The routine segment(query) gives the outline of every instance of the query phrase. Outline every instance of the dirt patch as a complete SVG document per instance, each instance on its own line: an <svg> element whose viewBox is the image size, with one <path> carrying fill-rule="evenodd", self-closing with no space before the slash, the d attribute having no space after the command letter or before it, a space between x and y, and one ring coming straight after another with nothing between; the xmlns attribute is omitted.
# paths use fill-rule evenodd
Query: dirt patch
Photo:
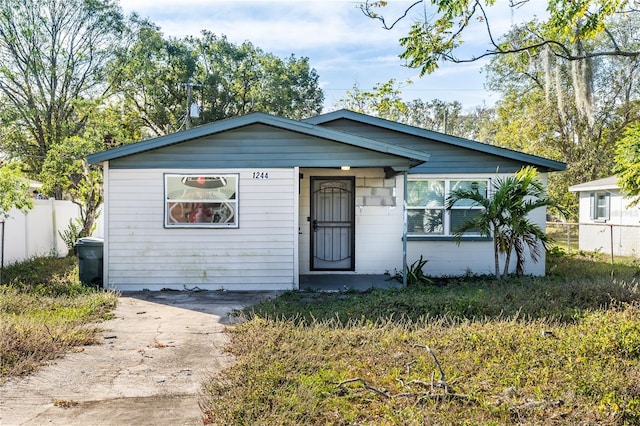
<svg viewBox="0 0 640 426"><path fill-rule="evenodd" d="M233 360L222 351L228 339L223 329L233 320L228 313L277 294L273 292L143 292L127 294L121 297L113 319L103 324L102 344L81 348L50 364L31 376L11 379L1 386L0 425L130 425L185 425L202 424L198 400L201 383L210 375L219 371Z"/></svg>

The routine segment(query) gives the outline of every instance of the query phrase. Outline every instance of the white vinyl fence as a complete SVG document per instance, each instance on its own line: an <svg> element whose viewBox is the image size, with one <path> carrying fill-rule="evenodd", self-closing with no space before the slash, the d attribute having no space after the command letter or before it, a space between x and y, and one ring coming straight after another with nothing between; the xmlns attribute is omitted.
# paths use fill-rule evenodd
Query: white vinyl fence
<svg viewBox="0 0 640 426"><path fill-rule="evenodd" d="M35 199L33 208L26 215L15 209L10 212L9 218L5 221L4 230L4 236L2 236L0 227L0 238L4 237L4 255L3 264L7 265L34 257L41 256L52 256L63 257L68 254L68 250L58 231L63 232L68 228L69 221L80 216L79 207L70 201L49 199L47 200ZM102 236L102 218L100 218L94 236Z"/></svg>

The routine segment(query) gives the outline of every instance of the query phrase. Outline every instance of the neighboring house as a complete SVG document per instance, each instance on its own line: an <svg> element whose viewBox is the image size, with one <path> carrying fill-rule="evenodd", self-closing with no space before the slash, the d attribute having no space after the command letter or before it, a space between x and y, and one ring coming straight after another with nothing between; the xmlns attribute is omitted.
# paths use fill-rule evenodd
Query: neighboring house
<svg viewBox="0 0 640 426"><path fill-rule="evenodd" d="M378 275L402 269L404 260L410 264L422 256L429 261L424 272L433 275L492 274L494 268L492 241L469 232L459 246L451 234L457 225L478 211L462 205L446 212L444 202L450 190L465 187L487 192L494 178L514 173L527 164L537 167L545 180L547 172L565 169L565 164L547 159L343 110L300 121L296 121L258 113L219 121L196 128L91 155L90 163L104 163L105 183L105 285L122 290L194 288L240 290L297 289L302 278L320 274ZM525 272L536 275L544 275L544 258L537 264L528 261ZM531 218L544 228L546 211L539 209Z"/></svg>
<svg viewBox="0 0 640 426"><path fill-rule="evenodd" d="M579 194L579 249L586 251L599 251L621 256L640 256L640 206L629 206L631 200L625 197L618 186L616 175L596 180L568 187L570 192L575 192Z"/></svg>

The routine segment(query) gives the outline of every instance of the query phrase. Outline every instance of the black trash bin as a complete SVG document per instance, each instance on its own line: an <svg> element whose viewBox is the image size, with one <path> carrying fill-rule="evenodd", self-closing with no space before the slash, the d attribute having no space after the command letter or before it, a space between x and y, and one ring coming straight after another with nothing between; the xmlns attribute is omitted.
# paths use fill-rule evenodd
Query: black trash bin
<svg viewBox="0 0 640 426"><path fill-rule="evenodd" d="M104 241L102 238L86 237L78 240L75 246L79 261L79 277L81 282L87 285L95 286L99 288L103 288L103 249Z"/></svg>

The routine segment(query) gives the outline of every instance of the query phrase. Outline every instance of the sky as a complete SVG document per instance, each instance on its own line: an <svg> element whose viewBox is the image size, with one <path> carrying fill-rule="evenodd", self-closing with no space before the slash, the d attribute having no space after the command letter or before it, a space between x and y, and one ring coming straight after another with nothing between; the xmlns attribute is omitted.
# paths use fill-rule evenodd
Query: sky
<svg viewBox="0 0 640 426"><path fill-rule="evenodd" d="M325 111L335 109L335 105L356 84L363 90L370 90L377 83L384 83L393 78L403 83L401 90L404 100L421 99L425 101L436 99L461 102L466 110L481 105L494 105L499 96L484 89L485 74L481 71L485 61L462 64L444 64L432 74L419 77L419 70L408 68L398 56L403 50L398 41L416 19L432 12L420 6L391 31L383 29L380 22L366 17L357 7L358 1L325 0L120 0L120 5L127 14L134 12L158 25L165 36L182 37L189 35L197 36L204 28L220 36L225 35L232 42L238 44L248 41L265 52L284 58L293 54L297 57L308 57L310 65L319 74L319 83L325 94ZM532 10L544 13L545 0L531 0L528 8L509 10L506 0L497 0L503 7L492 10L489 16L494 34L503 34L514 23L532 17ZM483 23L477 22L465 32L465 49L474 49L477 54L487 49ZM399 17L412 2L401 0L388 0L388 6L381 9L388 18ZM409 79L413 83L408 85L403 82Z"/></svg>

